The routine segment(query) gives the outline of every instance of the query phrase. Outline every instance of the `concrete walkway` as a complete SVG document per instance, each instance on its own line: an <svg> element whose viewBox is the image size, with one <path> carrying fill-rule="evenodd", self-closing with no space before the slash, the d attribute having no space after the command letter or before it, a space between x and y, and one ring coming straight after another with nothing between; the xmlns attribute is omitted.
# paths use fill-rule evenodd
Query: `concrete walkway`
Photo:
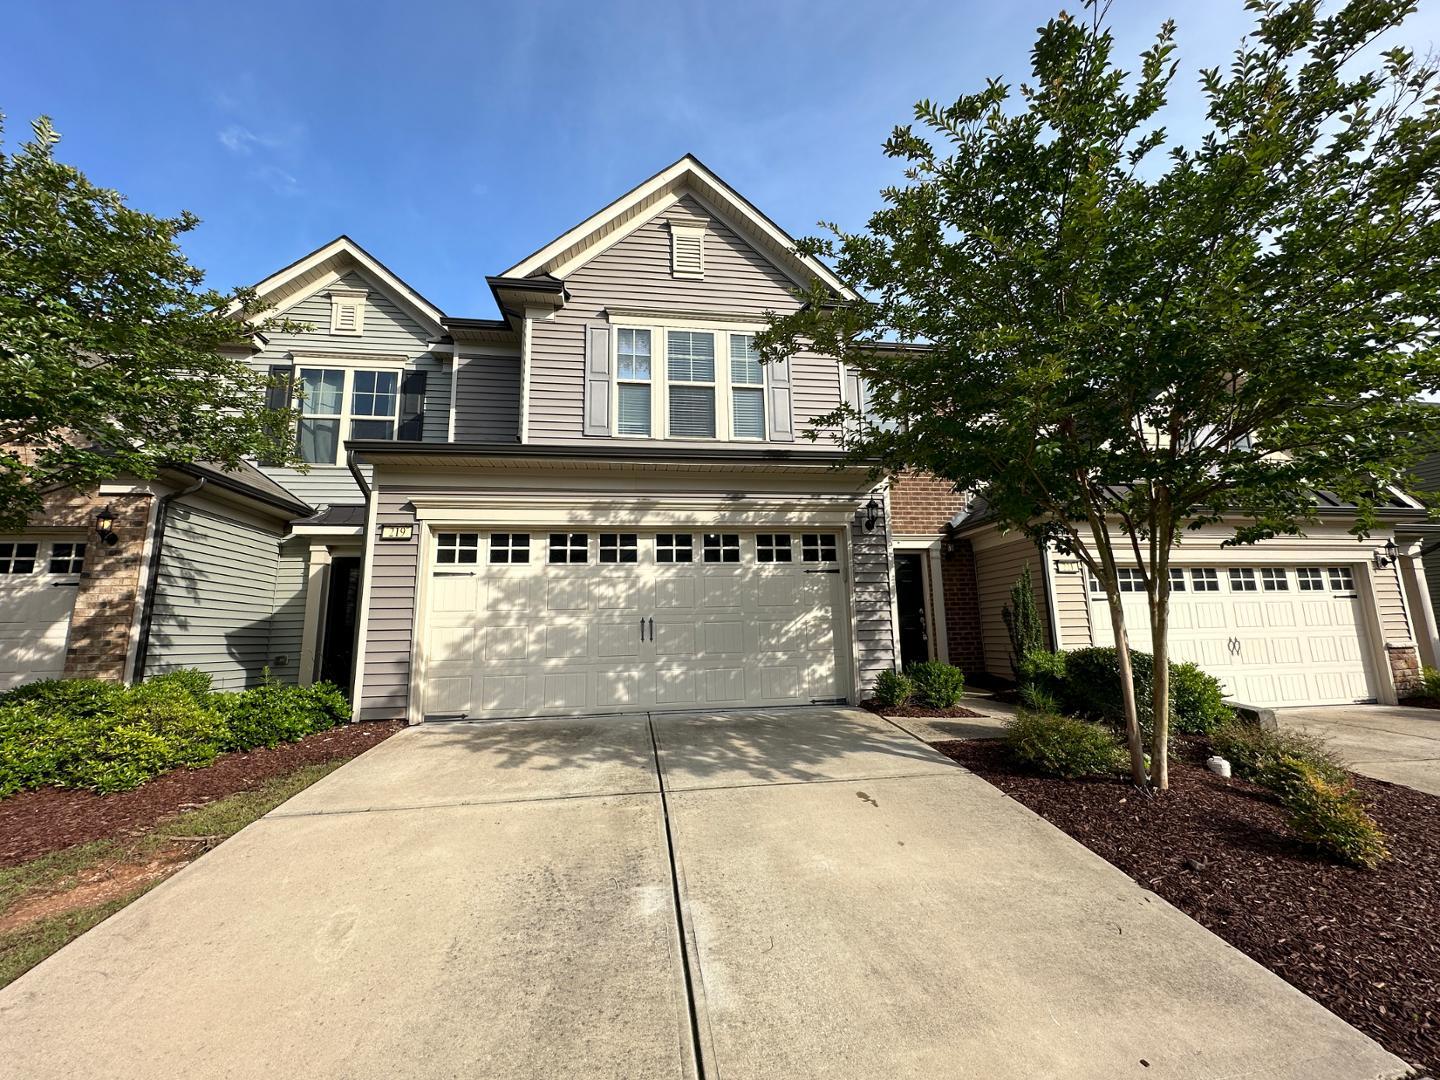
<svg viewBox="0 0 1440 1080"><path fill-rule="evenodd" d="M1433 795L1440 795L1440 711L1413 707L1368 705L1318 707L1277 710L1277 721L1282 728L1306 731L1324 737L1353 770L1367 776L1408 786Z"/></svg>
<svg viewBox="0 0 1440 1080"><path fill-rule="evenodd" d="M851 709L431 726L404 732L299 795L0 992L0 1074L31 1078L228 1077L747 1078L1263 1078L1267 1080L1367 1080L1406 1074L1400 1061L1004 795L881 719Z"/></svg>

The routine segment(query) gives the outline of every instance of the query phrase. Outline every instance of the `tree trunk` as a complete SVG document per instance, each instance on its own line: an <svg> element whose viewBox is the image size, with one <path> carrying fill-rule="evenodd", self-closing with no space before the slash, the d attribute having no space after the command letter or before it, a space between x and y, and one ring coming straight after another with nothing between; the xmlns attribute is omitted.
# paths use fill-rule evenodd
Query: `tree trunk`
<svg viewBox="0 0 1440 1080"><path fill-rule="evenodd" d="M1152 787L1162 791L1168 789L1168 729L1169 707L1168 622L1170 595L1169 568L1169 546L1162 544L1156 553L1149 599L1153 663L1152 690L1153 725L1150 775Z"/></svg>
<svg viewBox="0 0 1440 1080"><path fill-rule="evenodd" d="M1105 585L1116 645L1117 657L1125 718L1126 740L1131 763L1132 778L1137 787L1145 788L1146 776L1143 741L1138 719L1138 711L1128 637L1121 600L1112 565L1111 570L1112 580Z"/></svg>

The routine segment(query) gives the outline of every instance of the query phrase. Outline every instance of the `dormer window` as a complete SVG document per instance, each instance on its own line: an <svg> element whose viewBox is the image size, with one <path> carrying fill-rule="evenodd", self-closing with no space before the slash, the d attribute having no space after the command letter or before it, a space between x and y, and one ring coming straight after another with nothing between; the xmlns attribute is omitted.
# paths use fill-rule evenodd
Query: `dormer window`
<svg viewBox="0 0 1440 1080"><path fill-rule="evenodd" d="M705 229L700 226L679 225L672 223L670 227L671 238L672 276L679 278L704 278L704 249Z"/></svg>
<svg viewBox="0 0 1440 1080"><path fill-rule="evenodd" d="M362 290L337 288L330 290L329 295L331 306L331 334L357 335L362 334L365 310L366 292Z"/></svg>

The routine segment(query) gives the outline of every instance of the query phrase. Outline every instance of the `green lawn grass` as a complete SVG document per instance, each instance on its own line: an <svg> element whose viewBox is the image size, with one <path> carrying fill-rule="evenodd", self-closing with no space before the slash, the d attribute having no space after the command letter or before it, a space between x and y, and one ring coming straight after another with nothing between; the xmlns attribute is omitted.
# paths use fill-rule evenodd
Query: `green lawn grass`
<svg viewBox="0 0 1440 1080"><path fill-rule="evenodd" d="M121 841L102 840L78 845L0 871L0 915L26 897L63 890L86 872L103 864L149 860L174 843L174 837L205 837L215 843L234 834L345 763L340 761L312 765L269 779L256 788L229 796L160 821L145 834ZM153 887L160 879L99 903L57 914L0 934L0 987L6 986L34 966Z"/></svg>

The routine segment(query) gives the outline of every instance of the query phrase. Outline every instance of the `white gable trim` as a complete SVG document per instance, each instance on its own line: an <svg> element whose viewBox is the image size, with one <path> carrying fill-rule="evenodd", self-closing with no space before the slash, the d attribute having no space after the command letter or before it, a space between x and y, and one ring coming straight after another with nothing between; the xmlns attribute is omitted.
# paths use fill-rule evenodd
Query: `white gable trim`
<svg viewBox="0 0 1440 1080"><path fill-rule="evenodd" d="M674 204L682 194L691 194L711 210L722 205L735 231L778 265L788 263L791 277L818 279L844 299L859 299L824 263L796 252L794 240L690 154L681 159L504 272L501 277L526 277L546 273L561 278Z"/></svg>

